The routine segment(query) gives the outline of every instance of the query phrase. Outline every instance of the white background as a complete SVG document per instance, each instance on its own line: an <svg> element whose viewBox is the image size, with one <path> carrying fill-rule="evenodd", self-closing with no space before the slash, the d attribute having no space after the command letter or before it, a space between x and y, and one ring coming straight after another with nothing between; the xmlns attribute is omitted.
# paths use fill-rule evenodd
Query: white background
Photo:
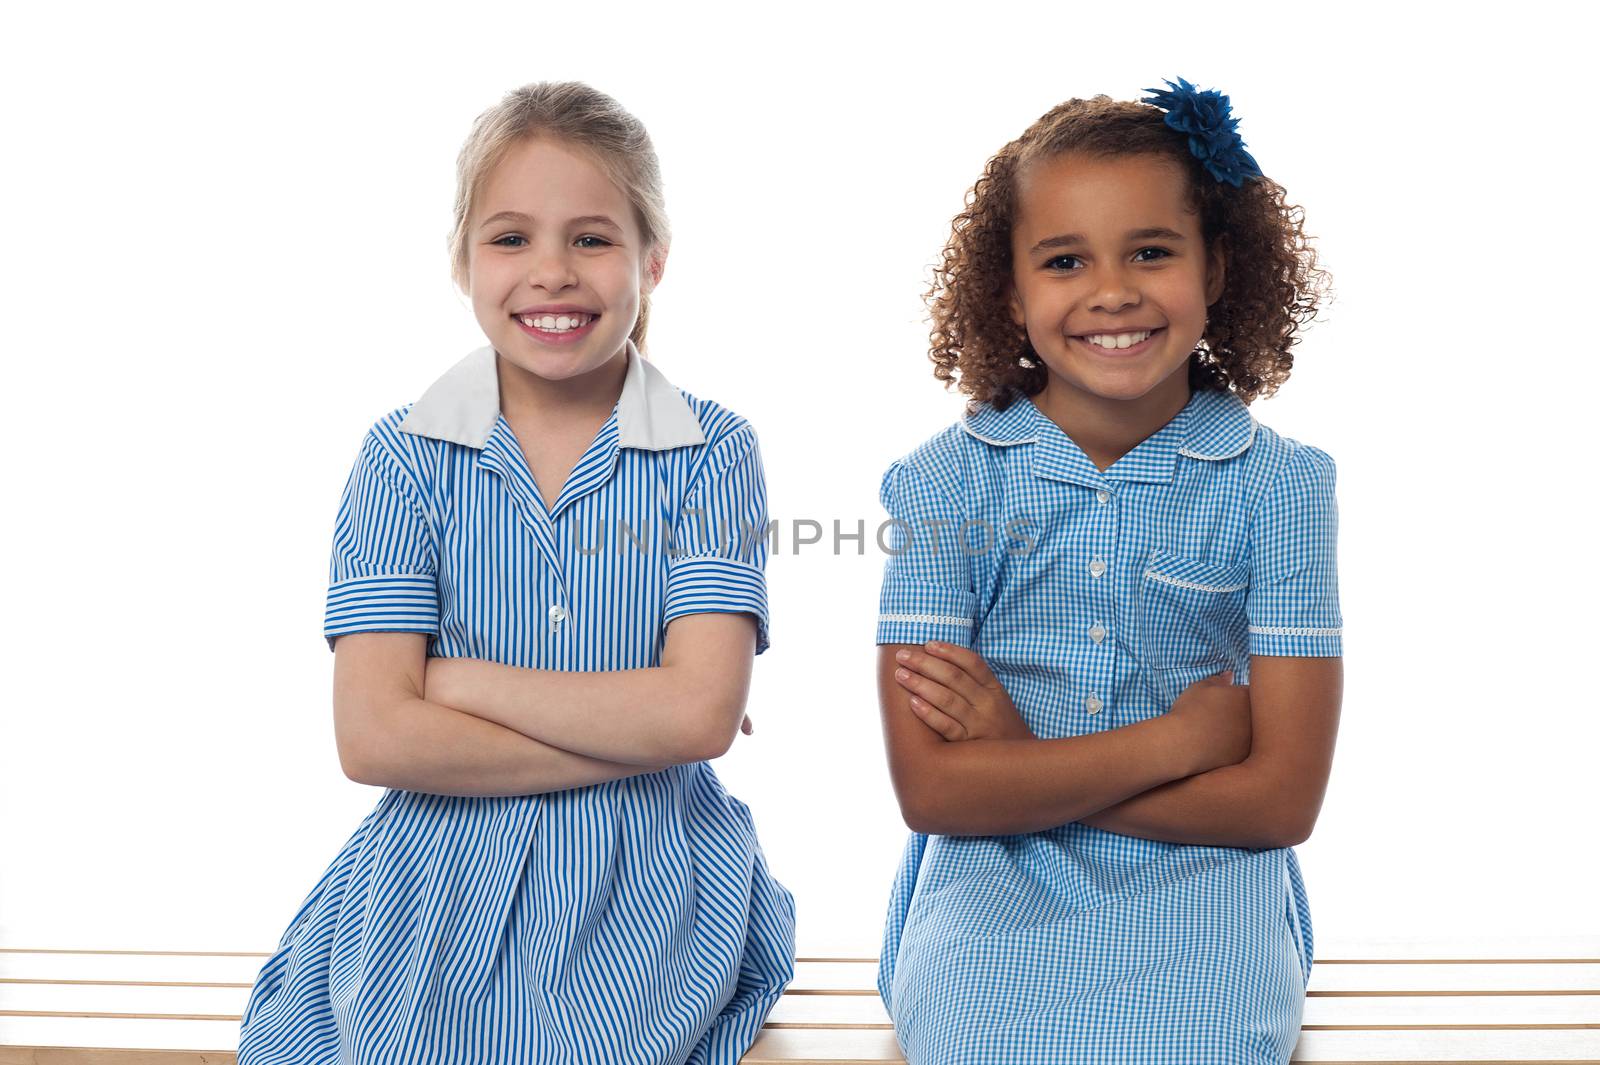
<svg viewBox="0 0 1600 1065"><path fill-rule="evenodd" d="M335 754L322 607L334 510L364 430L484 340L446 264L455 154L474 117L511 87L540 78L580 78L613 95L648 124L660 152L676 239L650 328L651 353L671 381L743 413L760 431L774 518L879 522L878 483L887 464L958 417L961 399L929 374L923 289L952 217L986 158L1061 98L1100 92L1131 99L1177 75L1230 94L1249 150L1304 209L1338 296L1306 334L1292 378L1255 416L1337 459L1347 686L1336 763L1316 835L1300 848L1319 941L1388 934L1557 936L1597 932L1594 454L1596 228L1589 26L1526 2L1490 18L1460 7L987 3L674 9L522 4L416 16L397 6L88 5L8 14L0 77L3 95L5 559L0 946L267 951L380 791L344 779ZM886 774L875 692L874 616L883 556L790 546L769 560L773 648L757 660L750 706L757 730L716 765L729 790L751 804L773 871L798 895L800 953L874 955L904 833Z"/></svg>

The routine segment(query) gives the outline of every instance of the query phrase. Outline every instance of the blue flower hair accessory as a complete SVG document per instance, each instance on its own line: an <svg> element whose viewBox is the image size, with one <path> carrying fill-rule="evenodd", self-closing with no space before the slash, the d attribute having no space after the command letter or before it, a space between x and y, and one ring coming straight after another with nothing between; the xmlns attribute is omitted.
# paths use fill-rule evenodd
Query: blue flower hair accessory
<svg viewBox="0 0 1600 1065"><path fill-rule="evenodd" d="M1179 76L1175 86L1171 80L1163 79L1169 87L1168 91L1146 88L1152 95L1139 101L1165 110L1165 124L1187 135L1190 150L1216 179L1240 187L1248 180L1261 177L1262 172L1254 159L1245 149L1245 143L1235 131L1239 119L1230 117L1229 97L1214 90L1202 91Z"/></svg>

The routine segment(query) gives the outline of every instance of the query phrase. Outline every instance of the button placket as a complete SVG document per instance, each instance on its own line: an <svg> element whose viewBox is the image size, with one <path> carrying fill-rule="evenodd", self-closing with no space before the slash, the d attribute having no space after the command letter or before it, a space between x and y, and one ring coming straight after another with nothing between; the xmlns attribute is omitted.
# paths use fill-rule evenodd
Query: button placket
<svg viewBox="0 0 1600 1065"><path fill-rule="evenodd" d="M1109 569L1107 558L1114 557L1116 546L1116 516L1112 493L1107 487L1095 488L1097 523L1101 530L1102 551L1091 558L1087 569L1094 580L1099 581ZM1115 589L1109 581L1095 588L1096 612L1103 617L1114 609ZM1104 708L1104 703L1097 691L1090 691L1083 703L1085 713L1091 716L1099 714ZM1088 636L1097 648L1102 648L1107 631L1103 623L1096 619L1088 630ZM1103 660L1103 656L1096 654L1096 672L1102 682L1110 681L1113 664Z"/></svg>

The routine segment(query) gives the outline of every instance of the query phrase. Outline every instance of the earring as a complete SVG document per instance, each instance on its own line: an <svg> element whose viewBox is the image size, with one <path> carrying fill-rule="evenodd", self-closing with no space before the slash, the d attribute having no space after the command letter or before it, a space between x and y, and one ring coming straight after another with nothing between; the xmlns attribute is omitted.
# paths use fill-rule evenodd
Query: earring
<svg viewBox="0 0 1600 1065"><path fill-rule="evenodd" d="M1030 369L1036 366L1036 362L1024 354L1017 359L1017 364L1021 367Z"/></svg>

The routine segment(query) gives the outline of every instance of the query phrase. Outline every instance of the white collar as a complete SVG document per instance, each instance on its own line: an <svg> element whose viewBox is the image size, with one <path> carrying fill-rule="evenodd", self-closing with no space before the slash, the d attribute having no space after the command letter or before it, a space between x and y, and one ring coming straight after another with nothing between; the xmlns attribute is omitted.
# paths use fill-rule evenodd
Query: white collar
<svg viewBox="0 0 1600 1065"><path fill-rule="evenodd" d="M486 345L467 354L430 386L397 427L402 431L483 449L502 414L494 347ZM615 409L618 431L618 446L661 450L705 442L700 422L681 392L650 362L642 357L631 338L626 341L627 374Z"/></svg>

